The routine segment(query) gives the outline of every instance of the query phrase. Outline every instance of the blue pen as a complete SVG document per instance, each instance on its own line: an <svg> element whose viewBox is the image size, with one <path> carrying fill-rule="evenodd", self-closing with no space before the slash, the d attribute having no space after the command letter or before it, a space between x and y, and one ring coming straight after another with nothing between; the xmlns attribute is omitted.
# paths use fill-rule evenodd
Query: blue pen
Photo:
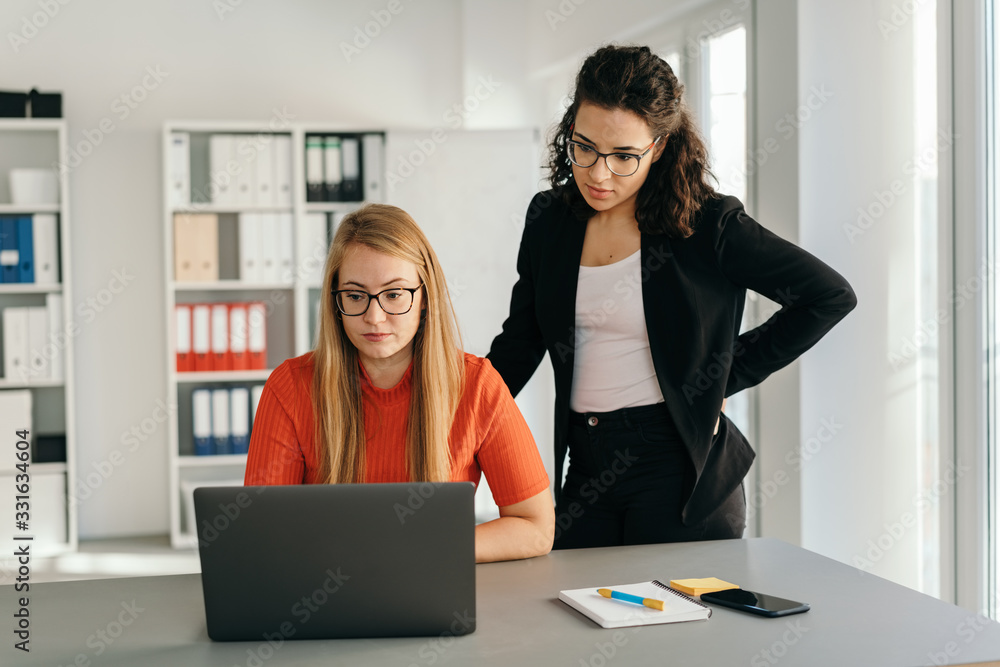
<svg viewBox="0 0 1000 667"><path fill-rule="evenodd" d="M650 608L662 611L664 610L664 602L660 600L642 597L605 588L597 589L598 593L607 598L617 599L637 604L643 605Z"/></svg>

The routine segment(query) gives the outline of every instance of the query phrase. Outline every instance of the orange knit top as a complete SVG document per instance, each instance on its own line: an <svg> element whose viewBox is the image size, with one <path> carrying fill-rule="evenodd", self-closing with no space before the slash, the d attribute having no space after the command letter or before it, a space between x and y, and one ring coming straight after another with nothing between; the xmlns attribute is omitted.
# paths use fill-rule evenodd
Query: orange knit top
<svg viewBox="0 0 1000 667"><path fill-rule="evenodd" d="M449 437L453 465L451 481L470 481L478 485L481 473L485 473L495 501L499 507L522 502L548 488L549 481L531 433L503 380L488 360L465 353L465 384ZM318 484L312 397L313 352L301 356L287 360L271 373L262 392L252 428L245 478L245 485ZM406 469L405 442L411 387L412 363L398 384L388 390L375 387L359 362L363 398L366 468L366 483L411 482Z"/></svg>

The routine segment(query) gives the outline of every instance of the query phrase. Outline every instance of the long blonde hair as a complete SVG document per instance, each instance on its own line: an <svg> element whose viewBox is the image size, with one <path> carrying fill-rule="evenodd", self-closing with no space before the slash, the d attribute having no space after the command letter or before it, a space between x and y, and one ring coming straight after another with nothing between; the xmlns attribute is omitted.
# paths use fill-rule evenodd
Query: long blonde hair
<svg viewBox="0 0 1000 667"><path fill-rule="evenodd" d="M365 442L362 399L357 350L347 336L330 290L337 288L340 270L350 245L355 244L413 263L424 286L425 311L414 339L412 385L406 437L407 469L412 481L448 481L451 476L451 462L448 438L462 389L464 365L456 319L444 276L437 257L423 232L405 211L390 205L370 204L349 214L341 221L331 244L325 266L318 338L314 352L313 400L320 479L328 483L356 483L365 481Z"/></svg>

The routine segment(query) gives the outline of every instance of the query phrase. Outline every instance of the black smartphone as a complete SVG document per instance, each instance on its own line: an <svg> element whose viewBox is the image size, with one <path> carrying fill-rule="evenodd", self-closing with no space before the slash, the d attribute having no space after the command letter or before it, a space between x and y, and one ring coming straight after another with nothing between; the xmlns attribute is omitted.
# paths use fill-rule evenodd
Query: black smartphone
<svg viewBox="0 0 1000 667"><path fill-rule="evenodd" d="M712 603L755 614L770 617L776 617L805 612L810 609L808 604L742 589L730 589L703 594L700 596L702 601Z"/></svg>

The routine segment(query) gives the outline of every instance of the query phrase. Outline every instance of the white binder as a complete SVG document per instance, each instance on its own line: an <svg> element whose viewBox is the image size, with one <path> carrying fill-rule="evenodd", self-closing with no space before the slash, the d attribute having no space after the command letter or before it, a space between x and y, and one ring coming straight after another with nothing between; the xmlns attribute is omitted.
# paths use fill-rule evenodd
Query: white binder
<svg viewBox="0 0 1000 667"><path fill-rule="evenodd" d="M274 213L277 239L277 255L276 260L277 282L284 284L292 284L295 278L294 253L293 244L294 240L293 219L292 213Z"/></svg>
<svg viewBox="0 0 1000 667"><path fill-rule="evenodd" d="M225 134L213 134L209 140L209 190L212 196L212 203L221 206L233 206L236 202L236 177L228 172L228 163L233 159L235 154L233 136Z"/></svg>
<svg viewBox="0 0 1000 667"><path fill-rule="evenodd" d="M240 254L239 273L240 280L249 283L263 283L262 273L261 240L261 218L259 213L240 213L239 218L239 250Z"/></svg>
<svg viewBox="0 0 1000 667"><path fill-rule="evenodd" d="M186 132L173 132L170 137L169 170L169 206L175 208L182 208L189 207L191 202L190 189L190 135Z"/></svg>
<svg viewBox="0 0 1000 667"><path fill-rule="evenodd" d="M325 201L341 201L341 187L343 178L341 141L339 136L325 136L323 147L323 169Z"/></svg>
<svg viewBox="0 0 1000 667"><path fill-rule="evenodd" d="M383 181L383 137L379 134L367 134L362 137L363 190L362 196L365 201L376 203L386 203Z"/></svg>
<svg viewBox="0 0 1000 667"><path fill-rule="evenodd" d="M306 213L303 222L303 232L304 240L301 266L303 279L308 286L317 286L321 285L326 258L329 247L329 236L327 224L327 217L324 212Z"/></svg>
<svg viewBox="0 0 1000 667"><path fill-rule="evenodd" d="M290 135L276 135L274 142L273 151L274 205L278 207L291 207L293 202L292 191L292 141Z"/></svg>
<svg viewBox="0 0 1000 667"><path fill-rule="evenodd" d="M228 453L228 443L230 432L229 400L230 391L226 388L217 388L212 390L212 436L215 443L215 454Z"/></svg>
<svg viewBox="0 0 1000 667"><path fill-rule="evenodd" d="M324 149L322 136L311 136L306 138L305 151L306 168L305 174L307 189L307 201L312 202L323 201L324 189Z"/></svg>
<svg viewBox="0 0 1000 667"><path fill-rule="evenodd" d="M211 309L209 305L205 304L192 305L192 349L197 360L201 356L210 354L211 350Z"/></svg>
<svg viewBox="0 0 1000 667"><path fill-rule="evenodd" d="M33 249L33 255L35 271L35 284L42 285L54 285L59 283L58 240L58 233L57 218L55 214L33 214L32 219Z"/></svg>
<svg viewBox="0 0 1000 667"><path fill-rule="evenodd" d="M254 207L257 203L257 167L254 155L255 151L254 144L255 138L247 135L234 135L235 149L235 159L238 172L235 176L235 206L240 207Z"/></svg>
<svg viewBox="0 0 1000 667"><path fill-rule="evenodd" d="M12 382L27 382L30 376L30 370L28 360L28 307L8 307L3 309L2 317L3 329L4 378Z"/></svg>
<svg viewBox="0 0 1000 667"><path fill-rule="evenodd" d="M257 150L254 161L256 194L254 203L259 207L275 207L274 158L274 145L275 135L267 135L257 139Z"/></svg>
<svg viewBox="0 0 1000 667"><path fill-rule="evenodd" d="M29 382L36 382L49 379L49 360L45 350L49 332L47 308L43 306L27 307L28 323L28 356Z"/></svg>
<svg viewBox="0 0 1000 667"><path fill-rule="evenodd" d="M51 349L46 351L49 355L49 375L52 380L60 381L64 380L64 349L68 342L68 337L64 330L63 301L62 294L48 293L46 297L46 302L48 333L48 343L51 343Z"/></svg>
<svg viewBox="0 0 1000 667"><path fill-rule="evenodd" d="M280 240L278 215L272 213L260 213L260 255L261 261L260 278L263 283L273 284L279 282L279 250Z"/></svg>

